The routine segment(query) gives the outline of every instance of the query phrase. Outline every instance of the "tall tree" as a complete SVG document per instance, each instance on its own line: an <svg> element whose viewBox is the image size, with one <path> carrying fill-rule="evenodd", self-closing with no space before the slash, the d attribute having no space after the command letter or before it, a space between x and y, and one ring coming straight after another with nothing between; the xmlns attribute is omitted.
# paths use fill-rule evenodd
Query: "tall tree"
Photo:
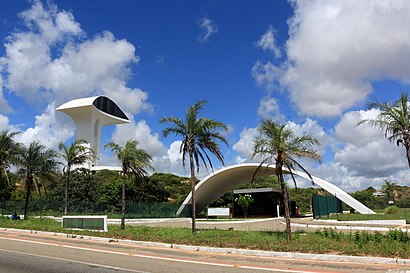
<svg viewBox="0 0 410 273"><path fill-rule="evenodd" d="M410 103L409 98L407 92L403 92L398 100L393 103L387 102L377 102L377 101L369 103L368 108L375 108L380 110L378 116L374 119L366 119L361 121L357 125L367 123L385 132L385 137L391 142L395 142L399 147L400 143L405 149L409 168L410 168Z"/></svg>
<svg viewBox="0 0 410 273"><path fill-rule="evenodd" d="M289 207L289 199L286 185L284 179L284 173L283 168L286 168L291 175L296 186L296 182L292 170L298 168L305 172L310 177L313 183L312 178L308 171L295 159L300 158L305 158L312 159L319 162L321 160L321 156L314 148L314 146L319 144L318 140L309 135L296 136L292 130L286 127L286 124L279 124L271 119L267 119L262 121L258 128L259 135L254 140L253 157L257 156L263 158L262 161L257 170L261 168L263 164L271 164L275 163L276 167L276 175L280 184L282 193L285 211L285 215L287 235L288 240L291 240L290 212Z"/></svg>
<svg viewBox="0 0 410 273"><path fill-rule="evenodd" d="M135 140L128 140L123 147L114 142L106 143L105 148L110 148L112 152L116 154L117 158L121 161L122 167L122 175L123 179L122 192L121 225L121 229L125 229L125 197L126 183L127 175L135 175L136 181L140 182L147 178L148 172L144 169L154 169L151 164L152 160L151 155L142 149L138 149L137 147L139 143Z"/></svg>
<svg viewBox="0 0 410 273"><path fill-rule="evenodd" d="M13 137L19 132L10 132L7 130L5 130L0 133L0 170L4 175L8 184L10 183L7 172L10 165L11 164L15 161L18 145L13 139Z"/></svg>
<svg viewBox="0 0 410 273"><path fill-rule="evenodd" d="M385 184L381 186L383 190L386 194L388 201L395 201L395 199L394 197L396 192L396 188L397 184L394 182L390 181L386 179L384 180Z"/></svg>
<svg viewBox="0 0 410 273"><path fill-rule="evenodd" d="M200 100L186 110L185 118L184 120L174 117L165 117L160 120L161 123L166 123L170 124L170 127L164 129L163 132L164 138L171 134L182 137L182 142L180 148L180 153L182 153L182 158L183 166L185 167L186 158L188 155L191 177L191 193L192 209L191 213L192 223L192 233L196 234L196 226L195 222L196 216L195 187L196 182L195 167L199 173L200 166L200 162L202 162L208 171L208 164L213 171L212 162L207 152L207 150L212 154L223 164L224 164L223 158L218 141L228 144L225 138L219 131L222 129L226 131L227 130L227 126L221 122L198 116L206 101Z"/></svg>
<svg viewBox="0 0 410 273"><path fill-rule="evenodd" d="M64 214L68 214L68 196L69 186L71 171L72 167L76 165L80 166L93 158L93 153L92 149L87 146L87 141L80 139L79 140L75 140L72 144L68 146L61 142L59 145L60 155L65 161L67 165L64 167L65 179L65 197L64 201L65 203Z"/></svg>
<svg viewBox="0 0 410 273"><path fill-rule="evenodd" d="M38 183L38 179L46 179L51 177L51 175L55 173L59 163L57 160L57 153L53 150L47 149L42 145L38 142L35 141L30 143L28 147L21 145L18 151L16 160L16 164L19 169L20 174L24 175L25 179L26 195L25 200L24 215L24 219L27 219L27 216L29 205L30 196L33 183Z"/></svg>

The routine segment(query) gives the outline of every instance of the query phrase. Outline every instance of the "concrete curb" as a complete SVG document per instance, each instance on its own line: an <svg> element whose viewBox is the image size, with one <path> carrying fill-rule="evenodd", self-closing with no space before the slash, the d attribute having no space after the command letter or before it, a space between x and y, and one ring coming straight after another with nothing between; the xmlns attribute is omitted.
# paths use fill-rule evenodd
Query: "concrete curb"
<svg viewBox="0 0 410 273"><path fill-rule="evenodd" d="M105 242L115 242L133 245L153 247L170 248L193 251L201 251L211 253L233 254L253 256L266 257L271 257L314 260L323 261L353 262L358 263L392 264L399 265L410 265L410 259L392 258L379 257L361 256L334 255L330 254L313 254L293 252L279 252L259 250L228 248L223 248L175 244L154 242L139 241L109 238L63 233L30 230L26 230L7 228L0 228L0 231L24 232L27 233L52 236L69 238L73 238Z"/></svg>
<svg viewBox="0 0 410 273"><path fill-rule="evenodd" d="M349 231L373 231L384 232L388 232L391 230L400 230L404 232L409 232L410 230L406 228L392 227L378 227L358 226L334 225L327 225L311 224L307 224L291 223L292 228L293 227L302 228L327 229L331 229Z"/></svg>
<svg viewBox="0 0 410 273"><path fill-rule="evenodd" d="M332 224L334 223L339 224L343 224L362 225L374 225L387 226L385 225L392 226L401 226L406 225L406 220L402 219L398 220L376 220L356 221L348 221L328 220L313 220L314 223L319 223L324 224L322 223Z"/></svg>

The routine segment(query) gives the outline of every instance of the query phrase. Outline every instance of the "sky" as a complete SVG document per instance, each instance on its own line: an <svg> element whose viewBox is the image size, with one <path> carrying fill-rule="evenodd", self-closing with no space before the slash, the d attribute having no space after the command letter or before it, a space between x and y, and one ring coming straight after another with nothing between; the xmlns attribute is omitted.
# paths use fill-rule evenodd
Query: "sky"
<svg viewBox="0 0 410 273"><path fill-rule="evenodd" d="M320 164L302 160L303 165L314 175L327 180L349 192L369 187L380 188L386 178L400 185L410 185L404 149L388 142L383 133L367 125L355 126L360 120L375 118L379 111L367 107L369 101L396 101L403 91L409 90L410 76L410 1L354 0L271 1L219 0L188 1L184 0L104 0L98 1L64 0L44 1L0 0L0 130L21 131L16 140L25 144L38 140L49 148L56 148L60 142L72 143L75 127L73 121L63 113L54 111L56 107L72 99L101 95L111 98L130 117L131 124L103 127L102 145L112 140L122 145L130 138L139 141L139 147L152 154L155 171L189 176L189 169L183 168L179 151L180 139L174 136L162 137L162 130L167 126L158 121L163 117L183 117L187 108L198 100L207 100L202 115L225 123L229 129L224 133L229 145L221 144L226 166L247 162L260 162L259 158L252 158L253 139L257 134L258 122L268 117L285 124L297 134L313 134L320 142L318 149L324 157ZM100 162L104 165L119 165L114 156L102 148ZM299 186L310 186L310 182L300 180ZM223 166L213 157L216 170ZM208 174L202 167L199 178Z"/></svg>

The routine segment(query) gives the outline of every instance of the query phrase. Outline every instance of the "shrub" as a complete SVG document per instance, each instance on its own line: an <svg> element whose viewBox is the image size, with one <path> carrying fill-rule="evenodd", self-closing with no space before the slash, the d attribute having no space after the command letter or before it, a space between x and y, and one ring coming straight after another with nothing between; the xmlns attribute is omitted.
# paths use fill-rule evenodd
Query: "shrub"
<svg viewBox="0 0 410 273"><path fill-rule="evenodd" d="M396 214L398 211L399 210L398 207L394 206L388 206L390 207L386 207L384 211L385 214Z"/></svg>

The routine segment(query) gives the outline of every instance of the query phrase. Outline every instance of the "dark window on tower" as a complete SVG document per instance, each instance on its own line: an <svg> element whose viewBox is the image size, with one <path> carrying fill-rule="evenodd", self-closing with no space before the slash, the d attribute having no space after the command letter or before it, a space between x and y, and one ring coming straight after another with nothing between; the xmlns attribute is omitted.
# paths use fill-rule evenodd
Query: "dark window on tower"
<svg viewBox="0 0 410 273"><path fill-rule="evenodd" d="M124 113L113 101L106 97L100 96L102 97L98 97L93 103L94 106L100 110L108 114L124 119L128 120L127 116Z"/></svg>

